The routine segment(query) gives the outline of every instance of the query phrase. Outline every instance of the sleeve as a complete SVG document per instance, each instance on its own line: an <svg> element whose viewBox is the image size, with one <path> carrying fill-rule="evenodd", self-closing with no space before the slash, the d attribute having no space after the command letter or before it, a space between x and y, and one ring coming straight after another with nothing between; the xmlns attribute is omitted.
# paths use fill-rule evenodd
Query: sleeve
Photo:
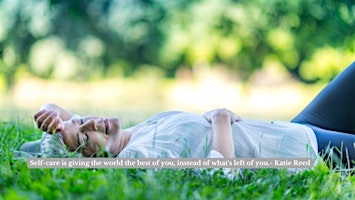
<svg viewBox="0 0 355 200"><path fill-rule="evenodd" d="M211 150L208 155L207 158L224 158L222 154L219 152L215 150Z"/></svg>
<svg viewBox="0 0 355 200"><path fill-rule="evenodd" d="M241 174L241 169L227 168L222 168L222 170L224 174L224 176L232 180L234 179L237 173L240 174ZM219 152L215 150L211 150L208 155L207 158L224 158L222 154ZM212 170L211 172L210 170L210 175L211 175L219 169L215 168L213 169Z"/></svg>

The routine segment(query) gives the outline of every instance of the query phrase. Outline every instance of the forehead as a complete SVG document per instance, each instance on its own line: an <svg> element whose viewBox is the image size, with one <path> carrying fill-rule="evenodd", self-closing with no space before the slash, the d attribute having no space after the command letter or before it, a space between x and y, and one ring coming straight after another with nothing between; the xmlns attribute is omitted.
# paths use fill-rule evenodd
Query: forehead
<svg viewBox="0 0 355 200"><path fill-rule="evenodd" d="M66 131L75 130L73 129L78 130L79 128L80 127L76 124L75 124L73 120L68 120L70 121L64 121L63 123L64 127L63 131L68 132ZM79 120L81 119L75 119L75 121Z"/></svg>

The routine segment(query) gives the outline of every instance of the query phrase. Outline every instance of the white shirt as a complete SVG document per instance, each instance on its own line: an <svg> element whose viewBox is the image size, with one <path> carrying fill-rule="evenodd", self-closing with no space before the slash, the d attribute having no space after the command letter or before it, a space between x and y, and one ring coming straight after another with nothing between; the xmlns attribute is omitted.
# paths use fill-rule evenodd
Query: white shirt
<svg viewBox="0 0 355 200"><path fill-rule="evenodd" d="M211 156L212 126L202 115L185 112L175 111L171 111L158 114L147 120L131 128L133 132L130 141L117 157L123 158L130 157L159 158L179 158L183 157L194 158L206 158ZM232 123L232 131L235 147L235 157L241 158L316 158L318 152L316 138L313 131L309 127L299 124L288 122L268 122L252 120L244 120ZM212 152L214 156L216 152ZM221 155L216 157L222 157Z"/></svg>

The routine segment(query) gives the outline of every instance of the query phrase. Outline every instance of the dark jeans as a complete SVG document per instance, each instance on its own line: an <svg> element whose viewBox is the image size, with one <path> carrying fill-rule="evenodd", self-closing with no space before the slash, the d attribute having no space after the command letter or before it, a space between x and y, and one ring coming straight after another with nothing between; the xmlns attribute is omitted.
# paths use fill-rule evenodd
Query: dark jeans
<svg viewBox="0 0 355 200"><path fill-rule="evenodd" d="M349 163L347 159L355 160L355 62L349 66L325 87L305 109L297 116L292 121L292 122L305 124L310 126L315 133L317 139L319 151L320 153L325 152L329 149L338 149L334 152L340 156L344 164Z"/></svg>

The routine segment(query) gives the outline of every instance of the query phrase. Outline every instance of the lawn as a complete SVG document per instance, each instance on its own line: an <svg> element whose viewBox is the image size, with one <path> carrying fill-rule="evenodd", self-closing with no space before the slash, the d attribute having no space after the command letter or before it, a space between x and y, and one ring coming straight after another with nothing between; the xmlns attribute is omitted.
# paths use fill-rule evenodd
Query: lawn
<svg viewBox="0 0 355 200"><path fill-rule="evenodd" d="M314 169L295 174L288 174L285 170L269 169L261 169L255 172L244 170L244 178L233 180L221 176L221 171L217 171L211 176L205 171L197 171L193 169L160 169L156 170L150 169L28 169L26 161L14 160L12 150L16 150L25 141L37 139L41 135L31 124L22 123L19 119L9 122L1 122L0 127L1 156L0 173L0 199L110 199L355 199L355 179L350 172L337 172L328 168L324 163L317 164Z"/></svg>

